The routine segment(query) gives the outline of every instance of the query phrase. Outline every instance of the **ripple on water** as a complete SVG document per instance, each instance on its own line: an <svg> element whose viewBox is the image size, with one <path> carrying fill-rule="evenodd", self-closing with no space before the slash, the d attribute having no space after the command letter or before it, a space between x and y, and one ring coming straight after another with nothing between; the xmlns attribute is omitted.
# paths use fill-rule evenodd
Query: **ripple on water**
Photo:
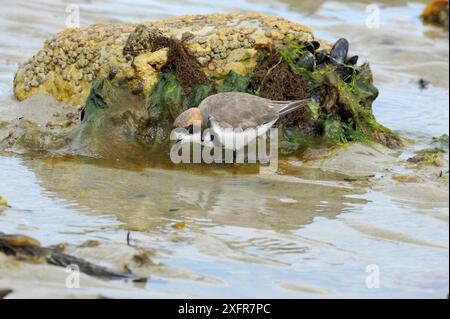
<svg viewBox="0 0 450 319"><path fill-rule="evenodd" d="M347 188L341 176L327 174L315 169L304 170L295 160L283 167L283 174L263 178L250 173L233 175L224 170L200 170L190 171L122 167L75 161L48 161L0 156L0 193L12 205L12 209L0 212L0 231L27 233L47 245L63 242L80 243L88 239L97 239L112 243L124 243L128 229L132 229L132 243L155 250L155 265L146 291L156 291L172 296L227 297L445 297L448 291L448 206L430 200L419 203L400 193ZM226 12L241 9L279 15L311 26L319 37L332 41L341 36L349 38L352 50L371 62L381 95L373 107L379 122L408 136L428 138L448 132L448 34L423 26L417 18L424 5L405 1L381 1L381 29L367 29L365 25L369 1L229 1L218 4L205 1L134 1L125 4L114 1L81 2L82 26L101 21L134 22L153 20L188 13ZM0 49L0 95L9 94L16 64L22 62L40 48L44 40L64 27L65 1L53 0L44 4L21 0L2 4L0 19L2 45ZM368 289L366 285L368 265L379 266L381 289ZM414 84L422 77L433 83L425 90L421 90ZM185 229L175 229L172 224L185 221ZM146 295L126 290L121 296Z"/></svg>

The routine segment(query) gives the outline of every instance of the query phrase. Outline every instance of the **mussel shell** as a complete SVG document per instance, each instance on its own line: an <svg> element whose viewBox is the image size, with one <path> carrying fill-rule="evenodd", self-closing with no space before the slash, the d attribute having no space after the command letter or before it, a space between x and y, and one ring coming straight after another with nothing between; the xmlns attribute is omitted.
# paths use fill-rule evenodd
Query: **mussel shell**
<svg viewBox="0 0 450 319"><path fill-rule="evenodd" d="M315 53L315 50L313 44L309 42L306 42L305 45L305 49L309 52L313 54Z"/></svg>
<svg viewBox="0 0 450 319"><path fill-rule="evenodd" d="M296 65L298 68L302 68L310 72L312 72L313 71L316 64L316 62L314 54L307 52L306 54L297 61Z"/></svg>
<svg viewBox="0 0 450 319"><path fill-rule="evenodd" d="M317 41L312 41L311 43L314 47L315 50L318 50L320 47L320 43Z"/></svg>
<svg viewBox="0 0 450 319"><path fill-rule="evenodd" d="M306 42L305 45L306 50L313 54L314 54L316 50L320 48L320 43L317 41L313 41L309 42Z"/></svg>
<svg viewBox="0 0 450 319"><path fill-rule="evenodd" d="M324 63L320 63L322 64L317 64L316 69L320 70L321 69L325 68L326 66L326 64Z"/></svg>
<svg viewBox="0 0 450 319"><path fill-rule="evenodd" d="M344 82L349 83L351 82L354 75L358 74L358 71L354 68L353 67L341 64L342 65L340 65L336 67L336 71Z"/></svg>
<svg viewBox="0 0 450 319"><path fill-rule="evenodd" d="M80 115L80 121L83 121L85 117L85 109L84 106L81 110Z"/></svg>
<svg viewBox="0 0 450 319"><path fill-rule="evenodd" d="M349 41L344 38L340 38L334 45L332 49L330 54L332 58L341 63L344 63L347 57L349 49Z"/></svg>
<svg viewBox="0 0 450 319"><path fill-rule="evenodd" d="M327 50L323 50L321 51L320 51L315 54L316 62L318 65L321 64L327 63L329 61L329 57L326 51Z"/></svg>
<svg viewBox="0 0 450 319"><path fill-rule="evenodd" d="M348 65L356 65L358 61L359 57L360 56L354 55L356 56L353 56L347 59L345 63Z"/></svg>
<svg viewBox="0 0 450 319"><path fill-rule="evenodd" d="M338 61L333 58L329 57L328 64L330 64L336 67L338 67L342 65L343 65L345 64Z"/></svg>

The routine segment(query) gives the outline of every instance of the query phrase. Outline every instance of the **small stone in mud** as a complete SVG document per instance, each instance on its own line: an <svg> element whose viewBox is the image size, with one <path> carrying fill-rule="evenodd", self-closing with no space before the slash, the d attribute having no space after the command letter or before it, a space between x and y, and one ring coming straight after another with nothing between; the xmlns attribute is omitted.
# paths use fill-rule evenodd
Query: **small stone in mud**
<svg viewBox="0 0 450 319"><path fill-rule="evenodd" d="M181 210L178 208L170 208L169 211L171 212L175 212Z"/></svg>

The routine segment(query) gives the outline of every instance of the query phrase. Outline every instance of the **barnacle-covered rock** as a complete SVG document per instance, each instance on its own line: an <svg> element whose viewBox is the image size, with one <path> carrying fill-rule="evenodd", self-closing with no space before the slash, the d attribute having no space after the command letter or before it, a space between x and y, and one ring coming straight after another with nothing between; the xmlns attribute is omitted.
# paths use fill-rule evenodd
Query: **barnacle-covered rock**
<svg viewBox="0 0 450 319"><path fill-rule="evenodd" d="M378 95L368 63L358 65L358 56L349 55L349 42L341 38L333 45L316 39L307 27L279 18L253 14L188 16L138 25L97 25L83 29L65 30L50 41L27 63L20 67L15 79L15 93L20 101L39 92L49 94L66 103L83 106L80 116L82 122L75 127L71 126L52 139L52 147L66 144L61 151L102 158L109 157L146 158L158 150L165 152L170 144L169 137L174 119L187 108L196 107L208 96L220 92L240 91L275 100L294 100L312 98L310 105L278 121L277 125L282 130L280 147L284 153L299 151L316 143L340 144L349 142L378 143L394 148L401 145L401 138L377 122L372 112L372 103ZM8 145L14 145L23 140L18 134L11 134L16 138ZM45 151L46 143L36 143ZM44 74L36 77L36 71Z"/></svg>
<svg viewBox="0 0 450 319"><path fill-rule="evenodd" d="M123 53L125 57L129 56L134 57L146 52L153 52L167 46L166 39L163 34L159 29L150 27L146 27L145 25L139 25L129 36L125 46L124 45Z"/></svg>
<svg viewBox="0 0 450 319"><path fill-rule="evenodd" d="M168 46L167 38L182 39L188 50L198 61L206 73L226 73L233 69L241 74L248 73L255 64L255 49L272 45L276 47L286 43L291 40L306 41L312 40L313 36L309 28L280 18L255 14L215 14L186 16L138 25L134 24L101 24L79 29L66 29L45 43L44 47L18 69L14 82L14 93L19 100L23 100L39 92L52 95L59 100L74 105L79 105L85 102L94 81L108 75L112 66L116 69L118 77L132 79L130 87L138 80L143 83L145 92L150 91L155 83L159 71L158 67L167 59L162 52L147 61L148 54Z"/></svg>

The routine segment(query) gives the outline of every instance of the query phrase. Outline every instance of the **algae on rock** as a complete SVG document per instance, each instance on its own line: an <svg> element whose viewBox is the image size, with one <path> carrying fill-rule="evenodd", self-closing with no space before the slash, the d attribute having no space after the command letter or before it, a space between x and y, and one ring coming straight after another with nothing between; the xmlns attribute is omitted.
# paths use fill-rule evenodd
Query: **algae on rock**
<svg viewBox="0 0 450 319"><path fill-rule="evenodd" d="M292 100L310 98L314 100L305 108L301 109L278 121L277 126L281 129L280 144L282 153L295 152L324 142L331 145L353 142L377 142L389 147L398 147L402 142L397 135L377 122L372 111L372 104L379 92L374 85L369 64L357 66L354 58L337 63L331 57L334 49L315 40L308 29L281 19L255 15L236 15L226 16L237 22L238 30L224 27L221 14L213 18L203 17L199 20L219 19L212 35L201 36L198 30L175 35L168 30L169 26L177 26L181 31L188 21L199 21L191 18L172 20L166 24L158 23L118 28L115 37L121 37L121 51L113 54L124 64L117 64L114 59L107 63L107 57L103 57L105 64L93 80L84 105L83 118L80 125L63 136L68 142L66 149L74 153L96 157L145 157L159 151L166 152L170 146L169 138L174 119L182 112L191 107L196 107L208 96L216 93L236 91L249 93L276 100ZM26 80L21 70L16 77L16 93L21 91ZM54 46L62 41L58 38L48 46ZM287 31L284 36L278 33L281 27ZM72 36L79 40L83 36L77 33ZM66 78L67 86L72 85L73 81ZM62 39L70 38L67 32ZM328 63L320 62L325 57Z"/></svg>

